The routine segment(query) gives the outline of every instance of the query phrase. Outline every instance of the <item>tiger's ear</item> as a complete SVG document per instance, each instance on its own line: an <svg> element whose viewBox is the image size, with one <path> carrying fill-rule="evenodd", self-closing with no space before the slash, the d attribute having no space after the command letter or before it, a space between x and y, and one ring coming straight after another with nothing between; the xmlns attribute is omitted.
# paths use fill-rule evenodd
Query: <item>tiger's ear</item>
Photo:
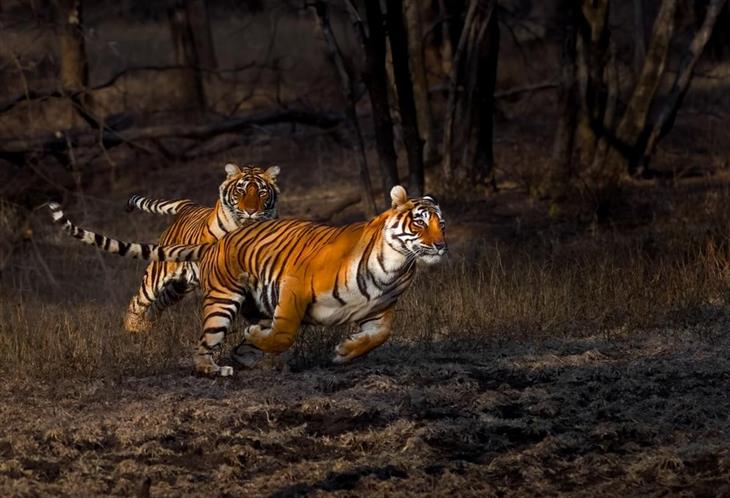
<svg viewBox="0 0 730 498"><path fill-rule="evenodd" d="M390 194L392 202L392 208L396 208L400 207L404 205L408 202L408 197L405 188L399 185L396 185L391 189Z"/></svg>
<svg viewBox="0 0 730 498"><path fill-rule="evenodd" d="M225 165L225 171L227 174L227 178L231 178L230 177L240 173L241 172L240 168L236 165L231 163L229 163Z"/></svg>
<svg viewBox="0 0 730 498"><path fill-rule="evenodd" d="M432 195L428 194L425 194L422 198L436 205L438 205L439 204L437 199Z"/></svg>
<svg viewBox="0 0 730 498"><path fill-rule="evenodd" d="M265 174L271 178L271 180L275 180L278 175L279 175L280 171L280 167L275 165L266 169Z"/></svg>

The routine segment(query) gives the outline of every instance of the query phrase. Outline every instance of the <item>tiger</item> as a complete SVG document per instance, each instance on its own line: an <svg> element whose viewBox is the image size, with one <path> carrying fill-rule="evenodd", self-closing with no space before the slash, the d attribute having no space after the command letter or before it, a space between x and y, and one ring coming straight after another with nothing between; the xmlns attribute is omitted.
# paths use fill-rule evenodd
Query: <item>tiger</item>
<svg viewBox="0 0 730 498"><path fill-rule="evenodd" d="M249 223L212 243L165 245L132 243L110 238L78 227L68 220L58 204L49 204L53 221L62 225L67 233L85 243L122 256L159 261L194 261L198 263L203 294L203 333L194 354L194 368L198 374L228 376L233 374L233 367L216 365L212 355L221 345L246 297L252 297L259 312L271 321L253 323L245 327L243 344L277 356L291 347L301 324L331 326L355 322L359 329L337 345L332 360L336 364L347 363L366 354L386 341L391 336L397 300L411 285L418 262L433 264L439 262L447 252L445 237L445 222L437 200L431 195L410 199L402 186L394 186L390 192L392 207L369 220L338 227L297 219L276 219Z"/></svg>
<svg viewBox="0 0 730 498"><path fill-rule="evenodd" d="M132 193L127 203L127 211L138 209L153 214L177 215L176 219L162 234L159 243L164 245L177 244L196 244L212 242L235 230L244 224L252 221L276 218L279 190L276 180L281 169L276 165L265 170L252 165L241 168L234 164L225 164L226 178L219 187L219 198L214 207L206 207L186 199L172 201L152 199ZM148 332L165 309L178 302L199 285L198 264L191 262L155 262L150 263L146 269L141 286L129 303L124 319L124 327L128 332L137 333Z"/></svg>

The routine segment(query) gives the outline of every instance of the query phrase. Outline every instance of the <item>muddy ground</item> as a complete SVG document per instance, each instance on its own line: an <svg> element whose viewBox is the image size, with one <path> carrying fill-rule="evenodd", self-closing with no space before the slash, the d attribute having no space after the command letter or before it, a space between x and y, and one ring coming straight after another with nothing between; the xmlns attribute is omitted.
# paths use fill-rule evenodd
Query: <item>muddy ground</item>
<svg viewBox="0 0 730 498"><path fill-rule="evenodd" d="M233 379L193 378L184 367L161 376L93 382L13 383L2 386L0 405L0 494L4 496L219 496L545 496L567 493L577 496L730 496L730 437L728 430L730 367L727 341L686 331L578 339L495 344L473 348L445 343L428 346L389 345L361 361L345 367L319 367L286 372L268 370L238 371Z"/></svg>

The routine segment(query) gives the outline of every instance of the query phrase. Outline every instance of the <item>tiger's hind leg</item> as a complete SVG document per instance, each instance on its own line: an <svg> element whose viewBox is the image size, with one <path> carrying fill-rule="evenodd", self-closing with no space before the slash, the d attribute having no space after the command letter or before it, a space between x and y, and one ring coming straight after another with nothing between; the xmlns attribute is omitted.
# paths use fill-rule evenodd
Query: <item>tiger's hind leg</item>
<svg viewBox="0 0 730 498"><path fill-rule="evenodd" d="M178 302L189 292L197 286L197 268L191 264L170 265L165 263L153 262L147 268L144 275L143 282L137 293L130 302L124 320L125 330L132 333L145 333L150 331L154 322L166 308Z"/></svg>
<svg viewBox="0 0 730 498"><path fill-rule="evenodd" d="M245 297L243 293L238 293L231 290L224 291L215 291L206 293L203 304L203 333L194 358L195 372L207 376L215 375L228 376L233 375L233 368L229 366L218 366L213 359L213 353L219 349L235 318Z"/></svg>
<svg viewBox="0 0 730 498"><path fill-rule="evenodd" d="M390 337L395 313L393 308L391 307L379 315L363 321L359 323L359 332L352 335L338 345L335 349L335 356L332 361L337 364L346 363L356 358L366 354L383 343Z"/></svg>

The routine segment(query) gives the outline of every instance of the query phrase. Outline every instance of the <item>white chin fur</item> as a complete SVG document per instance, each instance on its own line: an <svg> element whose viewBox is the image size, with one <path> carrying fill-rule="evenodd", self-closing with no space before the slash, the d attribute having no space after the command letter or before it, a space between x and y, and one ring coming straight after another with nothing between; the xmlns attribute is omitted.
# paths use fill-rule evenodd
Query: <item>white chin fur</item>
<svg viewBox="0 0 730 498"><path fill-rule="evenodd" d="M418 258L419 261L427 265L430 265L435 264L441 261L442 257L441 255L435 254L430 254L428 255L423 255Z"/></svg>

